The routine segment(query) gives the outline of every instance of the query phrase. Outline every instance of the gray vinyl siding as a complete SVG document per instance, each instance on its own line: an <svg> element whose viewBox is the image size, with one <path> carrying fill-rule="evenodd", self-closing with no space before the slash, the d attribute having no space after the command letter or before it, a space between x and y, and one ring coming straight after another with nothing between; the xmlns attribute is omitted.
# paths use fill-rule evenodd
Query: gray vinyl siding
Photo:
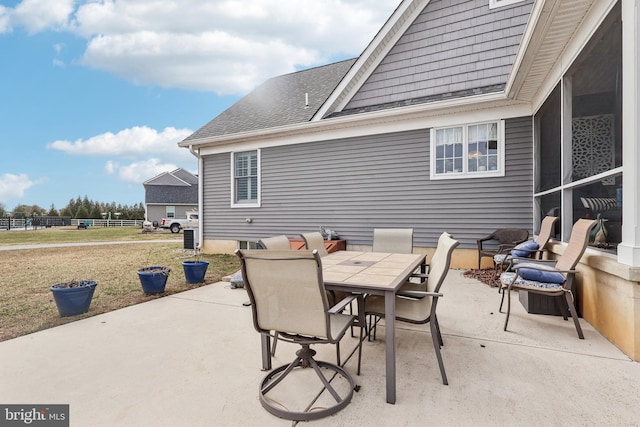
<svg viewBox="0 0 640 427"><path fill-rule="evenodd" d="M335 230L350 244L371 244L372 230L377 227L413 227L415 246L433 247L441 231L448 231L461 241L461 247L475 247L475 240L500 227L521 227L532 231L532 144L531 119L527 117L506 120L506 176L498 178L429 181L429 129L261 149L261 208L230 208L230 153L204 157L204 239L254 240L283 233L292 238L304 232L317 231L321 225Z"/></svg>
<svg viewBox="0 0 640 427"><path fill-rule="evenodd" d="M529 0L489 10L489 0L432 0L396 44L344 109L344 111L388 104L392 106L417 99L426 102L443 98L501 91L504 87L513 64L534 0Z"/></svg>

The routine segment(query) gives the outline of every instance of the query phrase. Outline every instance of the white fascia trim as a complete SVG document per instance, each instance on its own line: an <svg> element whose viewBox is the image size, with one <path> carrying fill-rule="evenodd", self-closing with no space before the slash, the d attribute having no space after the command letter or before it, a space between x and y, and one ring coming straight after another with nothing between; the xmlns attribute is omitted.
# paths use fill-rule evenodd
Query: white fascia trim
<svg viewBox="0 0 640 427"><path fill-rule="evenodd" d="M403 111L380 111L349 116L275 129L271 131L240 134L209 141L200 148L201 155L207 155L264 148L338 139L423 129L427 129L431 127L450 126L461 123L471 123L527 116L533 114L529 103L514 103L504 99L503 95L488 96L477 96L483 101L474 102L467 97L464 102L445 101L438 103L440 108L418 109L414 106L393 109ZM446 102L449 108L443 108Z"/></svg>
<svg viewBox="0 0 640 427"><path fill-rule="evenodd" d="M319 121L327 114L335 102L345 93L345 96L336 107L334 111L341 111L365 82L408 28L431 0L404 0L398 7L358 58L356 62L351 68L310 121ZM404 20L396 31L392 33L393 28L404 16ZM409 12L410 6L415 8Z"/></svg>

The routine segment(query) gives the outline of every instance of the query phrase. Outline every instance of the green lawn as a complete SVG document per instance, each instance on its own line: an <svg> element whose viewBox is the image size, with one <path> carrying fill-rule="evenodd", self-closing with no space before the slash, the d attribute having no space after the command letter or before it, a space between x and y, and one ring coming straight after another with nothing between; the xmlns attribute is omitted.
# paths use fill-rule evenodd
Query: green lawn
<svg viewBox="0 0 640 427"><path fill-rule="evenodd" d="M90 227L87 229L79 229L75 226L66 226L62 227L42 228L35 230L13 229L9 231L4 230L0 231L0 245L32 244L43 243L59 243L109 241L175 239L177 242L183 239L183 234L173 234L166 230L154 232L143 232L142 228L138 227Z"/></svg>

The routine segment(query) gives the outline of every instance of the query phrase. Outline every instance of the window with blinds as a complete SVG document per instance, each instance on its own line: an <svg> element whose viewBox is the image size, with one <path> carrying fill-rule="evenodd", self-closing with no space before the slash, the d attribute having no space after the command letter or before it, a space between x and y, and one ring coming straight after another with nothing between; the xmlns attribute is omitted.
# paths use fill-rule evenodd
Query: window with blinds
<svg viewBox="0 0 640 427"><path fill-rule="evenodd" d="M443 179L466 178L493 176L504 176L504 121L499 121L443 128L435 128L431 130L431 179Z"/></svg>
<svg viewBox="0 0 640 427"><path fill-rule="evenodd" d="M233 159L233 194L232 205L245 206L256 206L259 202L259 150L232 153Z"/></svg>

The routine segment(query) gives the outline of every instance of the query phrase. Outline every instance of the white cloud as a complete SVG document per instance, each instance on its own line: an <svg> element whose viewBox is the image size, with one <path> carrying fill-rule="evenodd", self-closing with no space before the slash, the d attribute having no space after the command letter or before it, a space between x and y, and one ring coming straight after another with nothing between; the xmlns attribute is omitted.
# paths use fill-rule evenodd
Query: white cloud
<svg viewBox="0 0 640 427"><path fill-rule="evenodd" d="M4 6L0 5L0 34L5 33L12 31L12 28L10 20L10 9Z"/></svg>
<svg viewBox="0 0 640 427"><path fill-rule="evenodd" d="M325 64L336 58L352 57L360 54L398 4L399 0L225 0L204 2L200 0L168 0L160 1L138 0L105 0L84 2L73 11L73 0L23 0L10 15L14 25L20 24L32 32L53 28L64 31L71 31L87 39L87 47L80 62L89 67L110 72L138 84L216 92L220 94L242 94L268 78L300 69ZM3 15L0 9L0 32Z"/></svg>
<svg viewBox="0 0 640 427"><path fill-rule="evenodd" d="M104 168L105 173L117 176L119 180L130 183L139 184L163 172L171 171L179 167L197 169L197 160L187 149L178 147L177 143L190 135L194 131L187 129L177 129L169 126L160 132L145 126L140 126L122 130L116 133L107 132L84 140L77 140L73 142L64 140L55 141L49 144L48 148L79 156L106 157L110 159L106 161Z"/></svg>
<svg viewBox="0 0 640 427"><path fill-rule="evenodd" d="M65 140L58 140L48 144L48 148L74 155L87 156L105 156L131 158L153 155L171 158L192 156L186 150L178 147L177 143L190 135L193 131L189 129L177 129L169 126L160 132L145 126L138 126L122 130L117 133L108 132L83 140L77 140L73 142Z"/></svg>
<svg viewBox="0 0 640 427"><path fill-rule="evenodd" d="M70 17L74 10L74 0L24 0L16 6L12 14L12 20L26 28L29 33L33 34L44 30L61 28L65 27Z"/></svg>
<svg viewBox="0 0 640 427"><path fill-rule="evenodd" d="M175 170L175 169L179 167L172 163L164 163L155 157L147 160L135 162L124 166L122 166L115 162L109 161L105 166L105 171L110 174L117 174L118 178L122 181L136 184L140 184L149 179L153 178L161 173Z"/></svg>
<svg viewBox="0 0 640 427"><path fill-rule="evenodd" d="M17 199L24 197L25 191L32 187L45 181L44 179L36 180L31 180L27 174L20 174L18 175L6 173L0 176L0 200Z"/></svg>

